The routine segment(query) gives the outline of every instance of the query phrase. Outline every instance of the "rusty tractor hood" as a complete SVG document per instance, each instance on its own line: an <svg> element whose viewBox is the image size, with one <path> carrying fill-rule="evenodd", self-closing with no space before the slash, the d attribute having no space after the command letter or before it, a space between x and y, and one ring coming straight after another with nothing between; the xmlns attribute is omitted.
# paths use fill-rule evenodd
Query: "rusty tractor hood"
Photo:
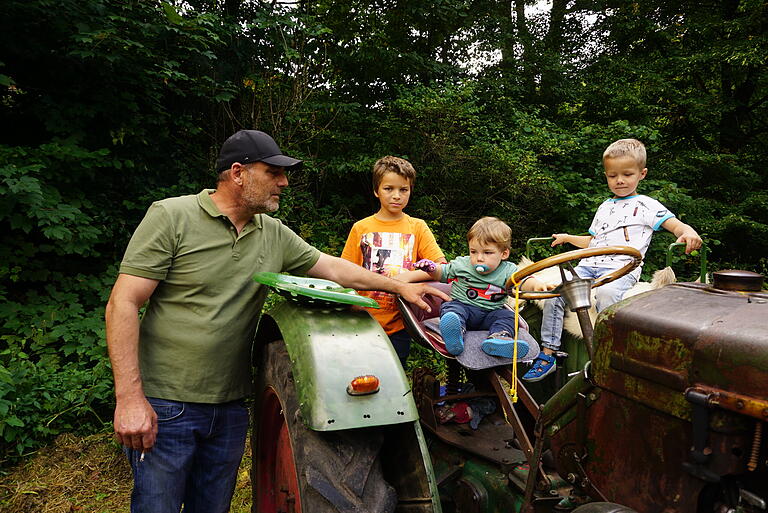
<svg viewBox="0 0 768 513"><path fill-rule="evenodd" d="M766 401L768 397L768 293L730 291L696 283L678 283L622 301L602 313L595 330L595 357L593 365L595 383L599 386L680 418L691 420L691 404L684 398L684 392L692 387L715 393L732 402L733 409L746 408L745 414L768 420Z"/></svg>

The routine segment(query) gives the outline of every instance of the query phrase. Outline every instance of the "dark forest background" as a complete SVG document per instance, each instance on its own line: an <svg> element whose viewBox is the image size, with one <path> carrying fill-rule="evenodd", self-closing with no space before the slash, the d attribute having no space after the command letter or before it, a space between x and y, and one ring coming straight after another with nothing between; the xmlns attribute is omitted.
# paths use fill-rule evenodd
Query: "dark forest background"
<svg viewBox="0 0 768 513"><path fill-rule="evenodd" d="M768 162L767 3L761 0L661 1L552 0L535 10L523 0L421 0L253 1L1 0L0 7L0 461L1 466L29 453L58 433L99 431L111 422L112 386L104 339L104 306L129 237L151 201L214 186L213 162L222 140L240 128L257 128L273 135L285 153L306 159L304 170L290 175L291 189L276 215L318 248L339 255L351 223L378 208L370 186L370 168L376 159L389 153L411 159L419 175L408 213L426 219L449 256L463 253L466 228L480 215L497 215L512 225L515 235L513 260L521 255L527 238L565 231L584 233L598 204L608 195L601 168L601 151L616 138L636 137L647 143L649 175L639 190L658 199L702 234L710 249L710 269L741 268L768 274ZM658 234L647 257L646 275L663 265L670 234ZM697 262L674 256L676 270L684 279L695 275Z"/></svg>

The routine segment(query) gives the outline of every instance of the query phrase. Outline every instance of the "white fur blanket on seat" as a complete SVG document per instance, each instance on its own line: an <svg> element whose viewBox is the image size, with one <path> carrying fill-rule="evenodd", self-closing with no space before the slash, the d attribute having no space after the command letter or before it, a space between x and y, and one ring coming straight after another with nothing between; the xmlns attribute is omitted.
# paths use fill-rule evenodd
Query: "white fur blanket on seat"
<svg viewBox="0 0 768 513"><path fill-rule="evenodd" d="M651 282L638 282L624 294L624 299L641 293L660 288L677 280L674 272L670 267L666 267L655 272ZM533 275L546 284L560 285L561 281L560 270L556 265L538 272ZM581 329L576 315L566 307L564 322L564 330L578 337L583 337ZM593 289L592 294L592 306L589 311L591 323L594 325L597 314L594 304L595 302L595 292ZM532 263L528 258L524 257L518 264L518 268L522 269ZM538 308L542 308L542 300L530 301L528 302L535 304ZM512 305L514 304L514 298L510 297L507 301Z"/></svg>

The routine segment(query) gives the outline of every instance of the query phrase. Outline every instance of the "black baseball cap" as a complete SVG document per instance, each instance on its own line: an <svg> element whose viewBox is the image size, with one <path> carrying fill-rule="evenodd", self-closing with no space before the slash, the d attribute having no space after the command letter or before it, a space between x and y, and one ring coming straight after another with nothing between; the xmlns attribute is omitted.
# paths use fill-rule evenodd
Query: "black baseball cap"
<svg viewBox="0 0 768 513"><path fill-rule="evenodd" d="M264 132L256 130L240 130L225 141L222 146L217 161L217 172L229 169L233 163L238 162L245 164L257 162L264 162L270 165L288 168L296 168L302 166L302 161L283 155L273 138Z"/></svg>

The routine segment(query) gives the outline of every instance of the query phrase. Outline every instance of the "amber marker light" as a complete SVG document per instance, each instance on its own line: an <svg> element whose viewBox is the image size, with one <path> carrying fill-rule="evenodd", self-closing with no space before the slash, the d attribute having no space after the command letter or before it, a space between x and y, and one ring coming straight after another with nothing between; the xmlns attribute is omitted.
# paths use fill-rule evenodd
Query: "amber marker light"
<svg viewBox="0 0 768 513"><path fill-rule="evenodd" d="M365 375L354 378L347 387L347 393L354 396L359 395L366 395L375 393L379 391L380 383L379 378L374 375Z"/></svg>

